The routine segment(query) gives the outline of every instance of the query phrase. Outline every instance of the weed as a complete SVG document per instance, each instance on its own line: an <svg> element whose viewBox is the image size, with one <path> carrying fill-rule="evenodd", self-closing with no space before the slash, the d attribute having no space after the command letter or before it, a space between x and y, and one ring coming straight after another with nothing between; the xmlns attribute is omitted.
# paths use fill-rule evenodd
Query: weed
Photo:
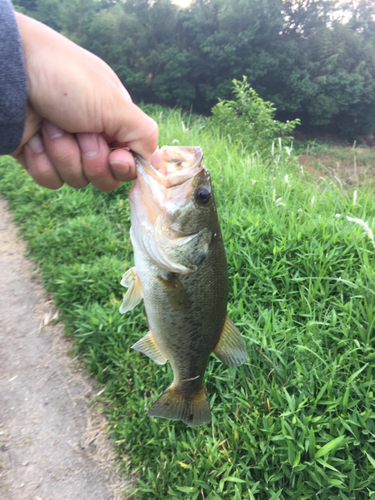
<svg viewBox="0 0 375 500"><path fill-rule="evenodd" d="M205 377L213 415L212 424L190 429L185 424L146 417L147 410L173 378L169 365L159 366L129 347L147 331L142 305L122 317L119 309L124 289L119 285L123 272L132 265L132 250L129 240L130 214L127 199L129 186L124 184L113 193L99 193L90 186L78 192L66 186L54 193L38 186L8 157L0 162L0 191L9 201L20 230L28 242L30 254L41 266L45 286L52 291L68 332L76 338L76 349L84 356L89 370L105 387L105 395L109 402L110 431L122 458L123 470L138 476L132 495L141 499L191 499L338 500L374 498L375 486L375 401L373 383L375 364L375 310L374 247L365 227L346 218L360 219L373 229L375 202L369 190L359 189L353 207L353 196L328 181L317 186L283 162L265 167L256 157L233 147L198 118L193 121L177 112L165 110L160 117L161 144L201 145L212 177L227 254L230 280L229 314L243 334L250 354L247 364L237 368L228 368L212 355Z"/></svg>

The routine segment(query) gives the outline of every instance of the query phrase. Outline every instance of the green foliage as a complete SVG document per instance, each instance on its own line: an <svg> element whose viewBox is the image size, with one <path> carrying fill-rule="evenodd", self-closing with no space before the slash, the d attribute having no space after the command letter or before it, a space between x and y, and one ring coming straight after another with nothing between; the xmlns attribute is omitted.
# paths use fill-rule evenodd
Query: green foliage
<svg viewBox="0 0 375 500"><path fill-rule="evenodd" d="M329 182L314 183L314 179L281 161L265 169L263 163L231 144L201 118L182 115L179 111L154 109L161 130L161 144L202 145L213 182L228 260L230 280L229 314L243 334L250 354L248 363L238 368L228 368L212 355L205 375L213 414L212 424L192 429L181 423L147 418L147 409L170 383L172 375L169 365L159 366L129 347L148 330L142 305L125 315L118 314L124 289L119 284L123 272L133 264L129 235L130 213L127 199L129 186L124 184L113 193L99 193L91 187L76 191L66 186L53 193L36 185L13 160L4 157L0 163L0 192L8 199L21 233L27 240L31 256L39 263L46 288L52 292L68 331L76 339L76 348L85 359L89 370L105 387L111 433L121 458L124 471L135 476L134 498L145 499L205 499L354 500L373 498L375 489L375 400L373 382L375 366L375 304L374 247L363 227L345 218L344 214L374 224L375 202L371 190L359 192L354 206L352 194L341 191Z"/></svg>
<svg viewBox="0 0 375 500"><path fill-rule="evenodd" d="M281 80L281 90L275 101L278 109L285 113L305 109L299 115L304 125L330 131L333 129L353 139L355 134L365 134L374 129L375 125L374 103L370 97L375 91L374 81L375 73L375 45L363 38L363 32L352 29L351 24L341 24L337 21L331 26L322 26L307 38L303 34L291 36L286 48L288 57L284 60L283 69L278 76Z"/></svg>
<svg viewBox="0 0 375 500"><path fill-rule="evenodd" d="M338 0L225 0L195 1L185 10L167 0L128 0L124 2L101 0L14 0L16 8L50 25L105 60L116 72L135 100L173 106L208 114L219 98L231 100L232 81L246 75L249 83L262 99L275 103L277 119L282 121L300 119L304 129L335 132L352 139L375 131L375 6L372 0L344 3Z"/></svg>
<svg viewBox="0 0 375 500"><path fill-rule="evenodd" d="M233 91L236 100L223 100L219 99L219 103L212 108L212 117L210 121L216 127L226 136L230 136L231 140L236 143L241 143L242 146L253 151L266 152L271 155L271 148L272 142L276 139L286 137L291 138L290 135L300 122L298 119L287 123L283 123L275 119L275 115L276 109L271 102L263 101L247 81L247 77L244 76L242 82L233 79L234 86Z"/></svg>

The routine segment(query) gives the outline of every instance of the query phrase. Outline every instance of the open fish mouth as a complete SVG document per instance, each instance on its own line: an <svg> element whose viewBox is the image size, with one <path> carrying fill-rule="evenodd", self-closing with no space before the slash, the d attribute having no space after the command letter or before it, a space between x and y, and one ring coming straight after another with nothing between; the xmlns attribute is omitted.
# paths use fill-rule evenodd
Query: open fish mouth
<svg viewBox="0 0 375 500"><path fill-rule="evenodd" d="M200 147L168 146L163 146L160 150L162 160L162 164L159 170L155 169L150 163L146 161L139 155L135 155L138 174L145 174L156 180L161 187L168 188L177 186L196 176L203 168L202 162L203 154Z"/></svg>
<svg viewBox="0 0 375 500"><path fill-rule="evenodd" d="M201 147L169 146L163 146L160 150L162 160L160 169L158 170L142 157L138 155L134 155L137 169L137 179L130 193L130 200L133 201L143 199L143 203L147 206L148 218L154 223L157 217L168 210L175 210L183 206L190 200L194 187L194 180L205 168L202 161L203 153Z"/></svg>
<svg viewBox="0 0 375 500"><path fill-rule="evenodd" d="M171 147L165 146L160 149L162 163L159 170L139 155L135 155L137 170L137 178L129 194L132 211L132 221L131 236L133 247L137 246L150 256L151 260L161 267L171 272L183 274L193 272L203 260L196 261L195 253L199 253L205 256L207 252L197 252L202 245L207 250L212 231L194 224L190 227L184 225L184 220L192 221L191 214L195 207L195 191L201 182L201 178L209 175L202 162L203 154L200 147Z"/></svg>

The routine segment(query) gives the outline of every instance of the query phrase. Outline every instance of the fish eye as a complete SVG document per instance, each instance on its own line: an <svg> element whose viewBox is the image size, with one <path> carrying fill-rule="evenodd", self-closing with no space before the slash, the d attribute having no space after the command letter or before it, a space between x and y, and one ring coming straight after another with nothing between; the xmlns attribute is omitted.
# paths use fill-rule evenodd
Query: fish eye
<svg viewBox="0 0 375 500"><path fill-rule="evenodd" d="M204 205L208 204L211 198L211 193L206 187L202 187L198 189L195 196L196 200L199 205Z"/></svg>

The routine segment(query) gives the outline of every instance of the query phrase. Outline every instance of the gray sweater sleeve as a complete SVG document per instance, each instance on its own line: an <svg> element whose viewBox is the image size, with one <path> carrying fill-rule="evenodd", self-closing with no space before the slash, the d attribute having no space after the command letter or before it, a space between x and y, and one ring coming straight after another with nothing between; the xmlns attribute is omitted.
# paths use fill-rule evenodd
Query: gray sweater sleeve
<svg viewBox="0 0 375 500"><path fill-rule="evenodd" d="M12 5L8 0L0 0L0 154L8 154L12 152L19 146L22 136L26 119L27 87L22 44Z"/></svg>

